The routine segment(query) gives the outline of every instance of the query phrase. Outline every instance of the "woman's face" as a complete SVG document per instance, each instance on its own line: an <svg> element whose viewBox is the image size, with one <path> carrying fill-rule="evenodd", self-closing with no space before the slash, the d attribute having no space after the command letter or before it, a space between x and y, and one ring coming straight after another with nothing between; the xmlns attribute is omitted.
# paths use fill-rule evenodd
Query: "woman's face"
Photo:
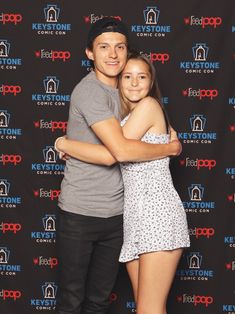
<svg viewBox="0 0 235 314"><path fill-rule="evenodd" d="M147 96L150 90L152 83L151 76L148 65L144 61L136 59L130 59L127 63L121 75L120 84L120 88L123 95L130 103L134 103L138 102L142 99Z"/></svg>

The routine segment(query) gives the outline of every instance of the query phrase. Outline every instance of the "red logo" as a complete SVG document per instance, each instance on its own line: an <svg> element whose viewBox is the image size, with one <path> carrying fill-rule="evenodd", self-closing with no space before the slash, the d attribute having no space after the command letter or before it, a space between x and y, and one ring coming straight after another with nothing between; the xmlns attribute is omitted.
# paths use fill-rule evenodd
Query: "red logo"
<svg viewBox="0 0 235 314"><path fill-rule="evenodd" d="M13 300L15 301L21 297L21 292L17 290L2 290L0 293L0 294L3 298L3 300L5 300L9 298L15 299Z"/></svg>
<svg viewBox="0 0 235 314"><path fill-rule="evenodd" d="M59 121L52 121L52 132L54 132L54 130L59 129L63 130L63 132L65 132L67 128L67 122Z"/></svg>
<svg viewBox="0 0 235 314"><path fill-rule="evenodd" d="M229 128L230 131L233 132L235 131L235 123L234 125L230 125Z"/></svg>
<svg viewBox="0 0 235 314"><path fill-rule="evenodd" d="M71 55L69 51L52 51L52 61L55 61L57 59L62 59L63 61L64 63L68 58L69 60Z"/></svg>
<svg viewBox="0 0 235 314"><path fill-rule="evenodd" d="M35 197L48 198L50 198L53 202L53 200L58 198L60 194L61 190L52 190L52 189L48 191L46 190L41 189L39 190L34 190L33 192Z"/></svg>
<svg viewBox="0 0 235 314"><path fill-rule="evenodd" d="M216 166L216 161L214 160L202 159L198 159L197 167L198 171L199 169L204 167L209 169L210 170L214 167Z"/></svg>
<svg viewBox="0 0 235 314"><path fill-rule="evenodd" d="M214 228L196 228L196 237L197 239L202 236L209 238L213 236L215 233L215 232Z"/></svg>
<svg viewBox="0 0 235 314"><path fill-rule="evenodd" d="M2 94L5 96L7 94L13 94L15 96L22 91L21 86L17 85L2 85L1 90Z"/></svg>
<svg viewBox="0 0 235 314"><path fill-rule="evenodd" d="M207 26L213 26L215 28L220 25L222 24L222 18L218 17L202 17L202 28L205 28Z"/></svg>
<svg viewBox="0 0 235 314"><path fill-rule="evenodd" d="M45 257L40 256L38 257L33 259L33 261L34 265L45 266L50 266L51 270L52 269L56 266L58 265L58 259L55 257L43 258Z"/></svg>
<svg viewBox="0 0 235 314"><path fill-rule="evenodd" d="M21 224L17 223L4 223L2 222L0 226L3 233L9 232L13 232L15 234L19 231L20 231L22 227Z"/></svg>
<svg viewBox="0 0 235 314"><path fill-rule="evenodd" d="M170 57L168 53L150 53L150 58L151 62L157 61L162 63L163 64L168 61L169 61Z"/></svg>
<svg viewBox="0 0 235 314"><path fill-rule="evenodd" d="M22 21L22 15L20 14L8 14L4 13L1 15L2 19L1 20L4 25L7 23L14 23L16 25Z"/></svg>
<svg viewBox="0 0 235 314"><path fill-rule="evenodd" d="M227 200L230 201L234 201L235 203L235 193L231 195L227 195Z"/></svg>
<svg viewBox="0 0 235 314"><path fill-rule="evenodd" d="M2 162L4 166L5 165L9 163L11 163L15 165L15 166L21 162L22 160L22 159L21 155L6 155L2 154L0 157L0 162Z"/></svg>
<svg viewBox="0 0 235 314"><path fill-rule="evenodd" d="M218 90L210 90L202 89L200 90L200 94L199 98L201 99L205 97L207 97L211 99L212 100L213 98L218 96Z"/></svg>
<svg viewBox="0 0 235 314"><path fill-rule="evenodd" d="M110 304L111 303L117 300L117 294L115 293L111 293L109 299Z"/></svg>
<svg viewBox="0 0 235 314"><path fill-rule="evenodd" d="M207 308L208 306L208 305L213 303L213 297L209 296L196 296L195 294L194 299L194 305L197 306L198 304L202 304L206 306Z"/></svg>

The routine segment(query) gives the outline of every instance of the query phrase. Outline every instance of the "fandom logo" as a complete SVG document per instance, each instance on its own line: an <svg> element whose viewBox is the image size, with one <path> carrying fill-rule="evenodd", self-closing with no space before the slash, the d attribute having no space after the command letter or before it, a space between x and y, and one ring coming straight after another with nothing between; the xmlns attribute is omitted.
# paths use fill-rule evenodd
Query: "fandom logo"
<svg viewBox="0 0 235 314"><path fill-rule="evenodd" d="M196 90L190 87L190 88L183 90L182 93L183 96L192 97L198 97L200 101L201 100L204 99L208 99L212 100L218 96L218 94L219 94L217 89L200 89Z"/></svg>
<svg viewBox="0 0 235 314"><path fill-rule="evenodd" d="M184 159L181 159L179 162L181 166L190 167L196 167L198 171L199 170L202 168L207 168L209 170L213 169L216 165L216 160L212 159L199 159L193 160L188 157Z"/></svg>
<svg viewBox="0 0 235 314"><path fill-rule="evenodd" d="M9 299L13 299L15 301L18 299L20 299L22 295L21 291L17 290L8 290L2 289L0 292L0 297L4 299L3 300Z"/></svg>
<svg viewBox="0 0 235 314"><path fill-rule="evenodd" d="M49 122L42 119L38 121L34 121L34 124L35 128L45 129L49 129L53 132L57 130L62 130L65 134L67 127L67 121L49 121Z"/></svg>
<svg viewBox="0 0 235 314"><path fill-rule="evenodd" d="M55 190L51 189L49 190L45 190L42 188L38 189L40 190L34 190L33 192L35 197L46 198L48 198L53 201L53 200L57 200L60 194L61 190Z"/></svg>
<svg viewBox="0 0 235 314"><path fill-rule="evenodd" d="M213 303L214 301L212 296L192 295L183 294L182 296L177 296L177 301L181 303L191 303L195 306L199 305L203 305L203 306L207 307Z"/></svg>
<svg viewBox="0 0 235 314"><path fill-rule="evenodd" d="M38 256L40 257L33 258L33 262L35 266L48 266L52 269L56 266L58 265L58 259L56 257L52 257L46 258L42 256Z"/></svg>
<svg viewBox="0 0 235 314"><path fill-rule="evenodd" d="M187 25L196 26L200 26L204 29L207 27L213 27L214 29L221 25L222 23L222 18L220 17L200 17L200 18L193 16L189 16L191 17L184 18L184 23Z"/></svg>
<svg viewBox="0 0 235 314"><path fill-rule="evenodd" d="M4 166L8 164L14 164L12 165L16 166L21 163L22 159L22 156L17 154L18 155L14 154L3 154L1 155L0 156L0 164L1 162Z"/></svg>
<svg viewBox="0 0 235 314"><path fill-rule="evenodd" d="M195 236L197 240L198 239L201 237L206 237L208 239L211 237L213 237L215 233L215 229L213 228L200 227L196 227L192 229L191 227L189 230L189 235L191 236Z"/></svg>
<svg viewBox="0 0 235 314"><path fill-rule="evenodd" d="M84 19L85 23L88 23L92 24L99 20L105 18L103 17L107 17L106 16L102 14L98 16L98 15L91 13L93 14L87 15L89 16L84 16ZM122 20L121 16L110 16L120 21Z"/></svg>
<svg viewBox="0 0 235 314"><path fill-rule="evenodd" d="M15 96L20 93L21 93L22 89L21 86L17 85L2 85L0 88L0 94L1 92L4 97L7 94L13 94Z"/></svg>
<svg viewBox="0 0 235 314"><path fill-rule="evenodd" d="M4 234L8 232L13 232L15 234L21 230L22 229L22 225L18 223L4 222L3 221L0 225L0 229L3 233Z"/></svg>
<svg viewBox="0 0 235 314"><path fill-rule="evenodd" d="M21 14L5 13L1 13L0 16L0 22L4 23L2 24L4 25L8 23L14 23L12 24L16 25L21 22L22 22L22 18L23 19Z"/></svg>
<svg viewBox="0 0 235 314"><path fill-rule="evenodd" d="M53 62L57 60L65 62L70 59L71 55L70 51L55 51L53 50L47 51L44 49L40 49L42 50L35 51L35 55L37 58L46 59L51 59L52 61Z"/></svg>

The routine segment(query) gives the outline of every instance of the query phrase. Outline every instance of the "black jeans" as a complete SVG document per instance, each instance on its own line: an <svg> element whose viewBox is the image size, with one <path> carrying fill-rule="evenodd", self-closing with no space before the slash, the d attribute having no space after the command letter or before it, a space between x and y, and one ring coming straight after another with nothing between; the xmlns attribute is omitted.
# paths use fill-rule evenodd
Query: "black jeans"
<svg viewBox="0 0 235 314"><path fill-rule="evenodd" d="M122 215L106 218L91 217L70 213L60 210L58 215L57 224L57 251L59 262L58 282L59 286L57 297L57 314L103 314L107 312L109 304L109 298L117 276L119 265L118 259L123 239L123 219Z"/></svg>

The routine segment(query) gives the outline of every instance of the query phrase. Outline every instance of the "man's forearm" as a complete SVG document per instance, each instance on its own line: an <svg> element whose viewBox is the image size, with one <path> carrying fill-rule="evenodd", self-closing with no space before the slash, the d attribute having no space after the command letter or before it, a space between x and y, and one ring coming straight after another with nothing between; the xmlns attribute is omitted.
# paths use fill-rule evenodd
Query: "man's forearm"
<svg viewBox="0 0 235 314"><path fill-rule="evenodd" d="M169 156L177 156L181 151L181 145L179 141L175 140L167 144L153 144L137 141L139 140L129 140L129 139L120 145L118 151L112 152L115 158L120 162L124 162L131 161L135 162L155 160L156 159L160 159Z"/></svg>

